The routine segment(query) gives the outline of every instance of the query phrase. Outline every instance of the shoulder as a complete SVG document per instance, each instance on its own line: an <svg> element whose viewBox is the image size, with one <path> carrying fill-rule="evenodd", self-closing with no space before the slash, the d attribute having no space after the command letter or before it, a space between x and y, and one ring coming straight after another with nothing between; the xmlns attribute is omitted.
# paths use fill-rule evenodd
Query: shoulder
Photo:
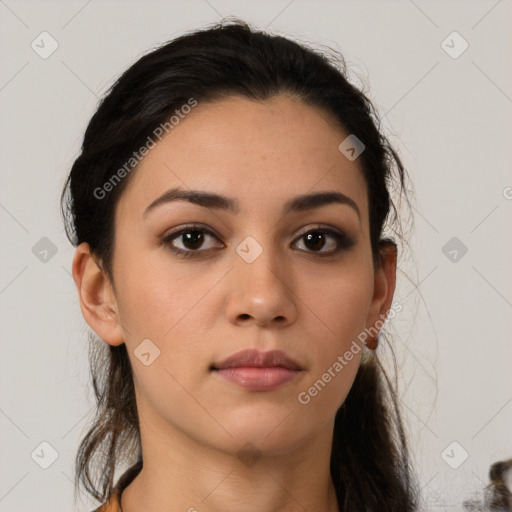
<svg viewBox="0 0 512 512"><path fill-rule="evenodd" d="M97 508L90 512L122 512L120 507L119 496L118 492L115 492L107 501Z"/></svg>
<svg viewBox="0 0 512 512"><path fill-rule="evenodd" d="M90 512L122 512L120 505L119 493L117 489L110 497L107 501L97 508Z"/></svg>
<svg viewBox="0 0 512 512"><path fill-rule="evenodd" d="M120 504L120 497L122 492L138 474L142 468L142 460L138 460L134 465L130 467L122 474L107 501L97 508L90 512L122 512Z"/></svg>

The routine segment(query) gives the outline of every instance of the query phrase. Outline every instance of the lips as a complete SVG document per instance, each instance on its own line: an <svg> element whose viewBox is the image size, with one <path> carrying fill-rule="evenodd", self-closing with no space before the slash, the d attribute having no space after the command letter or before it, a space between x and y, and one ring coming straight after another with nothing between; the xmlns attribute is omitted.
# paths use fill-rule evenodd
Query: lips
<svg viewBox="0 0 512 512"><path fill-rule="evenodd" d="M224 360L218 363L214 363L211 367L212 370L218 370L239 367L254 367L259 368L264 367L268 368L275 367L280 367L292 370L303 370L298 363L297 363L285 353L279 350L274 350L266 352L262 352L257 350L247 349L249 350L243 350L236 353Z"/></svg>
<svg viewBox="0 0 512 512"><path fill-rule="evenodd" d="M250 391L272 391L283 386L287 383L295 379L301 374L303 370L299 364L282 351L276 350L266 352L262 352L255 350L244 350L234 354L226 359L218 363L214 363L209 369L223 380Z"/></svg>

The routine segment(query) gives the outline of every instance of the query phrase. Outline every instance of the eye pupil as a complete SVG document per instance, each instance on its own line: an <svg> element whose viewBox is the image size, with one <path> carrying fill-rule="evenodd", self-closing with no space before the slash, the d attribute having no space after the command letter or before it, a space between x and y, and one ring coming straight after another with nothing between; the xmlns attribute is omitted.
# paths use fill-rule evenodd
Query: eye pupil
<svg viewBox="0 0 512 512"><path fill-rule="evenodd" d="M320 232L311 232L313 233L308 233L306 236L306 245L307 247L313 250L322 248L325 242L325 240L324 235ZM309 244L312 240L313 244Z"/></svg>
<svg viewBox="0 0 512 512"><path fill-rule="evenodd" d="M201 249L205 242L205 236L219 240L218 237L211 231L200 228L189 227L178 232L172 233L162 239L162 243L168 246L175 253L180 257L194 257L210 253L210 250ZM300 238L301 244L306 245L306 250L301 249L302 252L317 253L318 256L328 256L337 254L351 247L355 243L334 230L318 228L303 234ZM325 250L329 237L334 243L336 247L332 250L327 252ZM174 247L173 240L179 240L183 247Z"/></svg>
<svg viewBox="0 0 512 512"><path fill-rule="evenodd" d="M182 235L184 238L184 245L191 249L196 249L202 245L203 241L203 236L202 232L196 230L192 230L187 232Z"/></svg>

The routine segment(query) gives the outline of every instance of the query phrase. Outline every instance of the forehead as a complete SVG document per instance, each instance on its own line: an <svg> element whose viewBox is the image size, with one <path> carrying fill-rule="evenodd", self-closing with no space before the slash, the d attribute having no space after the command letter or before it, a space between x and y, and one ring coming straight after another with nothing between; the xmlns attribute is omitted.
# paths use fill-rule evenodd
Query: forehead
<svg viewBox="0 0 512 512"><path fill-rule="evenodd" d="M367 216L366 184L358 162L349 160L338 150L338 146L349 134L340 127L323 111L307 105L298 99L284 96L277 96L264 101L253 101L239 96L197 105L189 114L183 116L170 132L154 145L138 166L120 200L118 208L122 214L141 216L150 202L170 188L202 189L237 198L241 205L242 214L278 211L291 196L334 189L351 197L360 208L363 225Z"/></svg>

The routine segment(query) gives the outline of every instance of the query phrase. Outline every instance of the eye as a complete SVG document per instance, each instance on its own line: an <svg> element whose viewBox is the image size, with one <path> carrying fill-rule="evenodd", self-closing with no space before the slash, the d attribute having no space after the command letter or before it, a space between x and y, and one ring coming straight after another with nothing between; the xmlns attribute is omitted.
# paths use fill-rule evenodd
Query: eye
<svg viewBox="0 0 512 512"><path fill-rule="evenodd" d="M326 228L316 228L301 235L297 240L300 241L304 240L304 244L308 252L318 253L322 256L329 256L349 248L354 244L353 240L342 233L332 229ZM321 250L325 248L326 246L328 250Z"/></svg>
<svg viewBox="0 0 512 512"><path fill-rule="evenodd" d="M177 231L165 236L161 241L168 246L171 251L181 257L192 257L198 255L197 253L206 252L214 246L204 248L205 241L209 239L217 240L217 238L211 231L199 226L187 226ZM175 240L181 243L181 247L176 246ZM199 250L202 246L204 250Z"/></svg>
<svg viewBox="0 0 512 512"><path fill-rule="evenodd" d="M178 256L186 258L193 257L199 257L202 253L206 253L211 249L215 248L215 244L207 243L209 239L218 241L218 237L210 230L198 225L192 225L183 227L176 231L165 236L162 241L170 250ZM341 232L328 228L317 227L302 234L296 241L304 241L305 251L312 253L318 253L319 256L324 257L333 255L349 248L356 242ZM220 243L222 249L224 245ZM327 248L327 250L321 250Z"/></svg>

